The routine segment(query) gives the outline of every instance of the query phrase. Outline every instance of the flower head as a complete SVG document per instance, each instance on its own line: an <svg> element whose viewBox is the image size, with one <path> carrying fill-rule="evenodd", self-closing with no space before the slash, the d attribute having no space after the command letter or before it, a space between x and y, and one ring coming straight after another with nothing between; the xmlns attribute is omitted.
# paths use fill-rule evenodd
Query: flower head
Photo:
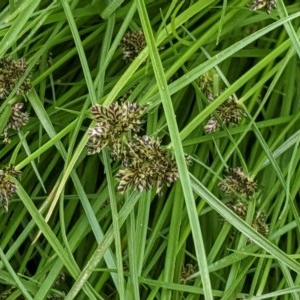
<svg viewBox="0 0 300 300"><path fill-rule="evenodd" d="M124 192L127 188L132 187L137 191L148 190L154 187L156 188L156 193L159 194L164 185L169 186L178 179L178 172L175 160L172 156L169 150L162 147L159 139L152 138L148 136L143 136L141 137L135 136L132 140L125 145L122 162L124 168L119 171L116 178L120 181L118 188L118 192Z"/></svg>
<svg viewBox="0 0 300 300"><path fill-rule="evenodd" d="M242 201L238 200L236 201L230 201L226 203L227 207L228 207L237 215L244 220L246 219L246 218L248 207L247 203L246 203Z"/></svg>
<svg viewBox="0 0 300 300"><path fill-rule="evenodd" d="M139 132L144 121L140 119L146 110L146 106L140 106L136 103L131 103L127 101L120 103L114 102L107 107L100 105L93 105L91 109L92 115L96 121L96 125L88 131L90 136L87 147L88 147L88 154L92 154L99 153L104 146L108 146L115 151L121 147L120 144L124 135L131 131L134 132Z"/></svg>
<svg viewBox="0 0 300 300"><path fill-rule="evenodd" d="M251 10L255 11L256 10L263 9L267 12L266 13L270 14L270 13L273 8L275 9L277 7L276 5L276 1L274 0L252 0L250 4L248 5L250 9Z"/></svg>
<svg viewBox="0 0 300 300"><path fill-rule="evenodd" d="M231 94L221 105L219 105L216 109L214 113L210 118L206 125L205 125L204 129L206 133L211 133L216 131L220 129L222 125L238 124L245 115L245 112L239 104ZM213 86L214 82L214 78L216 74L214 70L210 70L198 78L198 83L208 102L212 102L219 96L220 92L214 91Z"/></svg>
<svg viewBox="0 0 300 300"><path fill-rule="evenodd" d="M252 223L252 227L258 232L264 236L267 236L269 232L269 227L266 222L266 217L264 213L262 212L256 212L254 219Z"/></svg>
<svg viewBox="0 0 300 300"><path fill-rule="evenodd" d="M10 143L9 133L9 129L18 130L23 126L27 124L29 120L29 114L26 112L22 112L22 109L24 105L23 103L17 103L12 106L11 114L9 119L4 129L2 134L4 137L4 143Z"/></svg>
<svg viewBox="0 0 300 300"><path fill-rule="evenodd" d="M239 167L235 168L228 168L227 172L228 174L223 181L218 184L218 186L221 190L227 194L231 194L232 195L236 194L240 195L244 195L249 198L251 198L254 194L257 189L257 184L255 181L245 174L243 170Z"/></svg>
<svg viewBox="0 0 300 300"><path fill-rule="evenodd" d="M269 227L266 222L266 217L264 213L262 212L256 211L253 218L251 225L255 230L264 236L267 236L269 232ZM225 204L237 215L238 215L241 219L246 220L247 213L248 211L248 203L242 201L236 200L238 201L229 201L229 202ZM249 243L253 242L250 240L248 240Z"/></svg>
<svg viewBox="0 0 300 300"><path fill-rule="evenodd" d="M204 128L206 133L211 133L216 131L221 128L222 123L225 125L235 124L235 125L240 123L241 119L245 116L245 112L244 111L237 101L235 100L233 96L228 96L230 97L219 106L217 108L215 111L216 116L212 115L211 117ZM217 97L215 97L211 100L213 100Z"/></svg>
<svg viewBox="0 0 300 300"><path fill-rule="evenodd" d="M8 205L9 201L16 192L17 189L15 184L12 180L12 177L19 178L21 174L21 172L15 169L13 165L9 165L0 170L0 200L2 204L2 208L4 212L8 212Z"/></svg>
<svg viewBox="0 0 300 300"><path fill-rule="evenodd" d="M204 129L206 133L212 133L216 131L221 127L217 119L213 116L211 116L211 117L205 126Z"/></svg>
<svg viewBox="0 0 300 300"><path fill-rule="evenodd" d="M146 46L146 41L144 35L144 34L140 29L139 31L131 32L127 32L124 36L121 41L121 47L123 54L123 59L127 62L133 61Z"/></svg>
<svg viewBox="0 0 300 300"><path fill-rule="evenodd" d="M25 73L28 67L27 61L23 58L17 59L2 58L0 61L0 99L6 99L8 96ZM31 87L30 78L31 75L29 74L19 87L16 92L17 95L20 95L21 93L30 91Z"/></svg>
<svg viewBox="0 0 300 300"><path fill-rule="evenodd" d="M213 95L213 87L214 77L216 74L214 70L212 69L211 69L199 77L198 82L200 88L205 95L209 98Z"/></svg>

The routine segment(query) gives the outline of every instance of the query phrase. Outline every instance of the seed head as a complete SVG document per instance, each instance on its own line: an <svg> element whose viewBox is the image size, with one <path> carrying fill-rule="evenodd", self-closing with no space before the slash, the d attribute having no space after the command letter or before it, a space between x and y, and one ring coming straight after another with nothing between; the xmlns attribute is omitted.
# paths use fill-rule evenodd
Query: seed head
<svg viewBox="0 0 300 300"><path fill-rule="evenodd" d="M276 8L277 7L276 2L275 0L253 0L248 6L250 9L251 10L255 11L256 10L264 9L266 12L266 13L270 14L271 10Z"/></svg>
<svg viewBox="0 0 300 300"><path fill-rule="evenodd" d="M140 106L136 103L131 103L127 101L120 103L114 102L107 107L100 105L93 105L90 112L96 121L96 125L88 131L90 137L87 145L88 149L88 154L92 154L99 153L104 146L109 146L113 151L117 158L120 154L115 151L121 147L123 136L129 133L130 131L135 132L139 132L144 121L140 119L146 110L146 106Z"/></svg>
<svg viewBox="0 0 300 300"><path fill-rule="evenodd" d="M122 163L124 168L119 171L116 177L120 182L118 188L118 192L124 192L127 188L132 187L137 191L148 190L154 187L156 188L156 193L160 195L163 186L169 186L178 179L178 172L176 163L169 150L162 147L159 140L148 136L143 136L141 137L135 136L131 141L126 144L124 149Z"/></svg>
<svg viewBox="0 0 300 300"><path fill-rule="evenodd" d="M17 59L2 58L0 61L0 99L6 99L8 96L25 73L28 67L27 61L23 58ZM17 95L20 95L21 93L30 91L31 87L30 79L31 75L30 73L19 87L16 92Z"/></svg>
<svg viewBox="0 0 300 300"><path fill-rule="evenodd" d="M21 172L15 169L13 165L9 165L0 170L0 199L2 206L3 211L6 212L8 211L8 205L9 201L16 192L17 189L15 184L12 180L12 177L19 178L21 174Z"/></svg>
<svg viewBox="0 0 300 300"><path fill-rule="evenodd" d="M245 112L244 111L237 101L235 100L233 96L229 96L229 98L224 102L215 110L215 114L216 116L212 115L208 122L205 126L204 128L206 133L211 133L217 131L221 126L219 119L224 125L228 125L232 124L236 125L240 123L241 119L245 116ZM216 118L217 115L218 118Z"/></svg>
<svg viewBox="0 0 300 300"><path fill-rule="evenodd" d="M230 202L226 203L227 207L228 207L237 215L244 220L245 220L247 213L248 208L247 203L246 203L242 201L239 200L235 201L228 201Z"/></svg>
<svg viewBox="0 0 300 300"><path fill-rule="evenodd" d="M199 86L202 91L206 96L211 95L213 95L213 78L215 74L216 74L214 70L210 70L208 71L199 77L198 82Z"/></svg>
<svg viewBox="0 0 300 300"><path fill-rule="evenodd" d="M143 33L140 29L139 31L131 32L127 32L122 39L120 47L121 47L123 54L123 58L126 62L130 62L133 61L146 46L146 41Z"/></svg>
<svg viewBox="0 0 300 300"><path fill-rule="evenodd" d="M212 133L216 131L220 128L220 125L217 119L213 116L211 116L211 117L205 126L204 129L206 133Z"/></svg>
<svg viewBox="0 0 300 300"><path fill-rule="evenodd" d="M4 137L4 143L10 143L11 141L9 137L9 130L12 129L17 131L21 129L21 127L27 124L29 120L29 114L26 112L22 112L22 109L24 105L23 103L17 103L12 106L11 114L9 119L4 129L2 134Z"/></svg>
<svg viewBox="0 0 300 300"><path fill-rule="evenodd" d="M266 217L264 213L260 212L256 212L252 225L253 228L258 232L264 236L267 236L269 232L269 227L266 223Z"/></svg>
<svg viewBox="0 0 300 300"><path fill-rule="evenodd" d="M185 284L186 284L188 280L189 282L189 279L188 278L194 274L196 270L195 271L196 267L192 264L185 264L187 265L183 266L180 276L180 283Z"/></svg>
<svg viewBox="0 0 300 300"><path fill-rule="evenodd" d="M243 172L243 170L239 167L235 168L228 168L227 172L228 174L223 181L218 184L218 186L221 190L227 194L233 195L237 194L240 195L244 195L249 198L251 198L254 194L257 189L257 183Z"/></svg>
<svg viewBox="0 0 300 300"><path fill-rule="evenodd" d="M269 232L269 227L266 223L266 218L264 213L257 211L256 211L251 225L255 230L264 236L267 236ZM248 209L248 203L237 200L238 201L231 201L226 204L233 212L241 218L241 219L246 220L247 213ZM248 240L248 244L249 243L253 242L250 240Z"/></svg>

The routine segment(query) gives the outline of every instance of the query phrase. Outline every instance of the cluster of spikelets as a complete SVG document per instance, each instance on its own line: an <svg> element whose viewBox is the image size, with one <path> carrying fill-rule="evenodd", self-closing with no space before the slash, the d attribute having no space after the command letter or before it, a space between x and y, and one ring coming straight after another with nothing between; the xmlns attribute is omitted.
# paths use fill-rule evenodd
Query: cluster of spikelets
<svg viewBox="0 0 300 300"><path fill-rule="evenodd" d="M244 196L248 198L248 199L252 198L255 193L257 189L257 183L252 179L244 173L244 172L241 167L238 167L234 168L230 168L227 170L227 174L222 182L219 183L218 186L220 189L228 195L234 195L235 192L237 196Z"/></svg>
<svg viewBox="0 0 300 300"><path fill-rule="evenodd" d="M127 101L120 103L114 102L107 107L100 105L93 105L91 108L91 113L97 124L89 130L89 131L88 154L92 154L99 153L104 147L108 146L111 150L112 155L116 159L120 159L122 154L121 153L123 145L123 137L130 132L136 133L140 131L141 127L144 122L141 118L146 109L146 106L140 106L136 103L131 103Z"/></svg>
<svg viewBox="0 0 300 300"><path fill-rule="evenodd" d="M276 8L277 7L276 2L275 0L253 0L249 3L248 7L253 11L262 9L265 10L266 13L270 14L271 10Z"/></svg>
<svg viewBox="0 0 300 300"><path fill-rule="evenodd" d="M145 135L143 136L139 136L135 135L129 142L124 145L122 164L124 168L117 173L116 177L120 182L117 191L122 192L131 186L136 190L140 191L144 190L148 190L152 188L156 188L156 193L159 194L164 185L169 186L178 179L178 173L176 163L169 150L161 146L160 140Z"/></svg>
<svg viewBox="0 0 300 300"><path fill-rule="evenodd" d="M13 165L9 165L4 167L4 168L0 170L0 199L3 211L6 212L8 211L8 205L9 201L16 192L16 186L12 179L13 178L18 178L21 176L21 172L15 169Z"/></svg>
<svg viewBox="0 0 300 300"><path fill-rule="evenodd" d="M129 62L133 61L146 46L146 42L144 34L141 30L137 30L139 31L128 31L124 36L121 41L120 47L122 51L123 55L123 59L127 62Z"/></svg>
<svg viewBox="0 0 300 300"><path fill-rule="evenodd" d="M108 147L112 159L121 162L122 166L115 177L119 180L118 191L122 192L131 187L137 191L148 190L156 187L156 194L161 193L163 186L170 186L178 177L178 173L175 161L168 149L162 146L160 140L145 135L141 136L137 134L140 130L144 122L141 118L146 110L146 106L141 106L136 103L131 103L126 101L121 103L114 102L107 107L100 105L94 105L91 109L91 113L96 122L95 126L89 129L89 139L87 144L88 154L92 154L99 153L104 147Z"/></svg>
<svg viewBox="0 0 300 300"><path fill-rule="evenodd" d="M214 113L210 118L204 128L205 132L208 133L212 133L219 130L222 126L222 124L225 125L238 125L243 117L245 116L244 110L242 109L232 95L220 105L220 106L217 107ZM218 95L214 96L212 101L218 96Z"/></svg>
<svg viewBox="0 0 300 300"><path fill-rule="evenodd" d="M245 115L245 113L243 109L231 94L221 105L219 105L216 109L213 114L208 121L204 128L206 133L212 133L220 129L224 125L231 125L231 124L235 125L239 124L241 120ZM211 71L202 75L199 79L199 86L209 102L213 102L222 92L215 92L213 86L213 72Z"/></svg>
<svg viewBox="0 0 300 300"><path fill-rule="evenodd" d="M247 200L251 200L254 196L257 191L257 183L251 178L245 174L243 170L239 167L235 168L230 168L227 170L227 174L222 182L219 183L218 186L225 194L230 196L232 200L226 204L234 213L244 220L246 219L248 208L248 202L240 199L241 197ZM265 236L268 235L269 230L264 213L256 211L252 223L252 227L261 234Z"/></svg>
<svg viewBox="0 0 300 300"><path fill-rule="evenodd" d="M16 90L16 95L20 95L27 92L31 90L31 85L30 81L31 75L29 73L20 85L19 82L26 72L28 68L28 64L24 58L16 59L2 58L0 61L0 99L5 100L14 89L19 85ZM11 114L7 123L2 133L4 137L3 143L10 143L9 130L12 129L17 131L24 125L28 123L29 119L28 113L22 111L24 104L22 103L17 103L11 106Z"/></svg>
<svg viewBox="0 0 300 300"><path fill-rule="evenodd" d="M2 58L0 61L0 99L6 99L7 97L13 90L18 83L20 79L24 76L26 71L27 71L28 65L24 58L19 59L7 58ZM17 95L21 95L22 93L27 92L31 89L30 75L29 73L17 89L16 92Z"/></svg>
<svg viewBox="0 0 300 300"><path fill-rule="evenodd" d="M23 126L27 124L29 120L29 115L27 112L23 112L22 109L24 105L23 103L15 103L11 108L11 113L8 122L7 122L2 134L4 138L3 141L5 143L10 143L11 141L9 137L9 130L12 129L16 131L17 131Z"/></svg>

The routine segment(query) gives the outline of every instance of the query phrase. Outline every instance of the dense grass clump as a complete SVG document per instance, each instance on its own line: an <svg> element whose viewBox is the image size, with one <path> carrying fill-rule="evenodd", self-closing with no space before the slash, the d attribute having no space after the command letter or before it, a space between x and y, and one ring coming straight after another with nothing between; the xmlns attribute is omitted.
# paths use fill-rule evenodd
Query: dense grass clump
<svg viewBox="0 0 300 300"><path fill-rule="evenodd" d="M300 43L299 38L300 2L287 0L175 1L150 0L68 1L11 0L0 4L0 198L2 211L0 221L1 238L0 251L0 299L264 299L300 299L299 241L300 237L299 205L300 173L300 91Z"/></svg>

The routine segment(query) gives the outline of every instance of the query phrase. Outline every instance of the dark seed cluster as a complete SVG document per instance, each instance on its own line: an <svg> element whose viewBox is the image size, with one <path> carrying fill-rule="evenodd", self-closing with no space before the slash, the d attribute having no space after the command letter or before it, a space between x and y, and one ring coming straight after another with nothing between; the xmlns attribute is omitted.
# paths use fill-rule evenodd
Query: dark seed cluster
<svg viewBox="0 0 300 300"><path fill-rule="evenodd" d="M104 147L109 146L117 158L120 156L120 152L122 149L122 145L123 141L122 137L131 131L134 132L139 132L144 121L140 119L146 110L146 106L140 106L136 103L131 103L127 101L120 104L114 102L107 107L100 105L93 105L90 112L96 121L96 125L89 130L88 153L91 154L99 153Z"/></svg>
<svg viewBox="0 0 300 300"><path fill-rule="evenodd" d="M277 7L276 2L275 0L255 0L251 1L249 5L248 5L250 9L251 10L255 11L256 10L264 9L266 13L270 14L271 10L276 8Z"/></svg>
<svg viewBox="0 0 300 300"><path fill-rule="evenodd" d="M123 151L124 156L122 162L124 168L120 169L116 177L120 182L118 188L118 192L124 192L127 188L132 187L137 191L148 190L154 187L156 188L156 193L159 195L164 185L169 186L178 179L178 173L175 160L171 155L169 150L162 147L159 140L148 136L135 136L132 140L125 145L124 153Z"/></svg>
<svg viewBox="0 0 300 300"><path fill-rule="evenodd" d="M267 236L269 233L269 227L266 223L266 217L264 213L262 212L256 212L255 215L254 219L252 223L252 227L258 232L264 236Z"/></svg>
<svg viewBox="0 0 300 300"><path fill-rule="evenodd" d="M8 205L9 201L16 192L16 186L14 182L12 181L12 177L19 178L21 174L21 172L15 169L13 165L9 165L0 170L0 199L2 206L3 211L6 212L8 211Z"/></svg>
<svg viewBox="0 0 300 300"><path fill-rule="evenodd" d="M237 215L242 219L245 220L247 215L248 207L248 203L239 199L240 196L244 197L248 200L252 198L257 191L258 186L256 182L244 173L244 171L239 167L235 168L230 168L227 170L227 174L222 182L219 183L218 186L225 194L230 195L232 200L225 204ZM268 225L266 223L266 217L262 212L256 211L252 222L252 226L256 231L265 236L268 235L269 229Z"/></svg>
<svg viewBox="0 0 300 300"><path fill-rule="evenodd" d="M245 112L239 104L232 95L219 106L217 108L214 113L210 118L204 128L206 133L213 133L221 128L222 124L227 125L231 124L236 125L240 123L241 119L245 116ZM213 90L213 79L214 73L211 71L204 74L199 78L198 82L201 89L204 94L209 102L213 102L217 97L220 93L216 95Z"/></svg>
<svg viewBox="0 0 300 300"><path fill-rule="evenodd" d="M264 213L262 212L256 211L251 225L254 229L262 235L267 236L269 232L269 228L267 224L266 223L266 217ZM248 209L248 203L247 203L243 201L237 200L235 201L231 201L225 204L232 210L232 211L242 219L245 220L247 215ZM247 242L251 242L250 240Z"/></svg>
<svg viewBox="0 0 300 300"><path fill-rule="evenodd" d="M4 137L3 141L5 142L3 143L10 143L11 141L9 137L9 130L11 129L15 130L19 130L20 128L28 123L29 119L29 115L27 112L23 112L22 110L24 105L23 103L17 103L12 106L12 109L10 117L4 129L2 134Z"/></svg>
<svg viewBox="0 0 300 300"><path fill-rule="evenodd" d="M257 184L255 181L245 174L243 170L239 167L235 168L228 168L227 173L224 180L218 184L218 186L221 190L227 194L232 195L240 195L248 197L246 198L250 198L253 196L257 189Z"/></svg>
<svg viewBox="0 0 300 300"><path fill-rule="evenodd" d="M146 46L146 41L144 35L144 34L140 29L139 31L129 32L126 33L123 38L122 38L120 47L121 47L123 54L123 58L126 62L130 62L133 61Z"/></svg>
<svg viewBox="0 0 300 300"><path fill-rule="evenodd" d="M24 75L28 68L28 64L24 58L17 59L9 58L2 58L0 61L0 99L6 99L13 90ZM8 133L10 129L18 130L24 125L28 123L29 119L28 113L22 111L24 104L22 103L17 103L12 106L11 115L3 131L2 135L4 138L4 143L10 143L10 139ZM31 88L31 81L30 83L31 74L29 74L23 81L16 91L16 94L19 95L23 93L29 92Z"/></svg>
<svg viewBox="0 0 300 300"><path fill-rule="evenodd" d="M0 99L6 99L8 95L9 95L21 78L25 73L28 67L27 61L23 58L17 59L2 58L0 61ZM30 75L28 75L19 87L16 92L17 95L30 91L31 87L30 79Z"/></svg>
<svg viewBox="0 0 300 300"><path fill-rule="evenodd" d="M233 96L229 96L229 98L219 106L217 108L207 123L204 128L206 133L211 133L216 131L220 129L222 124L226 125L230 125L231 124L235 125L239 124L241 120L245 115L244 110L240 107L239 103L235 100ZM215 96L214 95L213 100L217 97Z"/></svg>
<svg viewBox="0 0 300 300"><path fill-rule="evenodd" d="M88 154L92 154L99 153L104 147L108 147L110 155L113 160L121 162L122 166L115 177L119 180L118 191L123 193L127 188L132 188L137 191L149 190L155 188L157 194L160 194L163 186L170 186L178 177L178 173L176 163L169 150L161 145L161 140L144 135L139 137L137 134L140 130L144 122L141 118L145 111L147 106L140 106L136 103L130 103L126 101L119 104L116 102L106 107L99 105L94 105L91 109L92 114L97 124L89 130L89 140L87 146Z"/></svg>
<svg viewBox="0 0 300 300"><path fill-rule="evenodd" d="M230 201L226 203L227 207L228 207L237 215L244 220L246 219L246 218L248 207L247 203L243 201L237 200L235 201Z"/></svg>
<svg viewBox="0 0 300 300"><path fill-rule="evenodd" d="M210 70L202 75L198 78L198 82L199 86L202 91L206 96L210 102L214 99L210 99L213 97L213 79L217 74L213 71L215 70Z"/></svg>

